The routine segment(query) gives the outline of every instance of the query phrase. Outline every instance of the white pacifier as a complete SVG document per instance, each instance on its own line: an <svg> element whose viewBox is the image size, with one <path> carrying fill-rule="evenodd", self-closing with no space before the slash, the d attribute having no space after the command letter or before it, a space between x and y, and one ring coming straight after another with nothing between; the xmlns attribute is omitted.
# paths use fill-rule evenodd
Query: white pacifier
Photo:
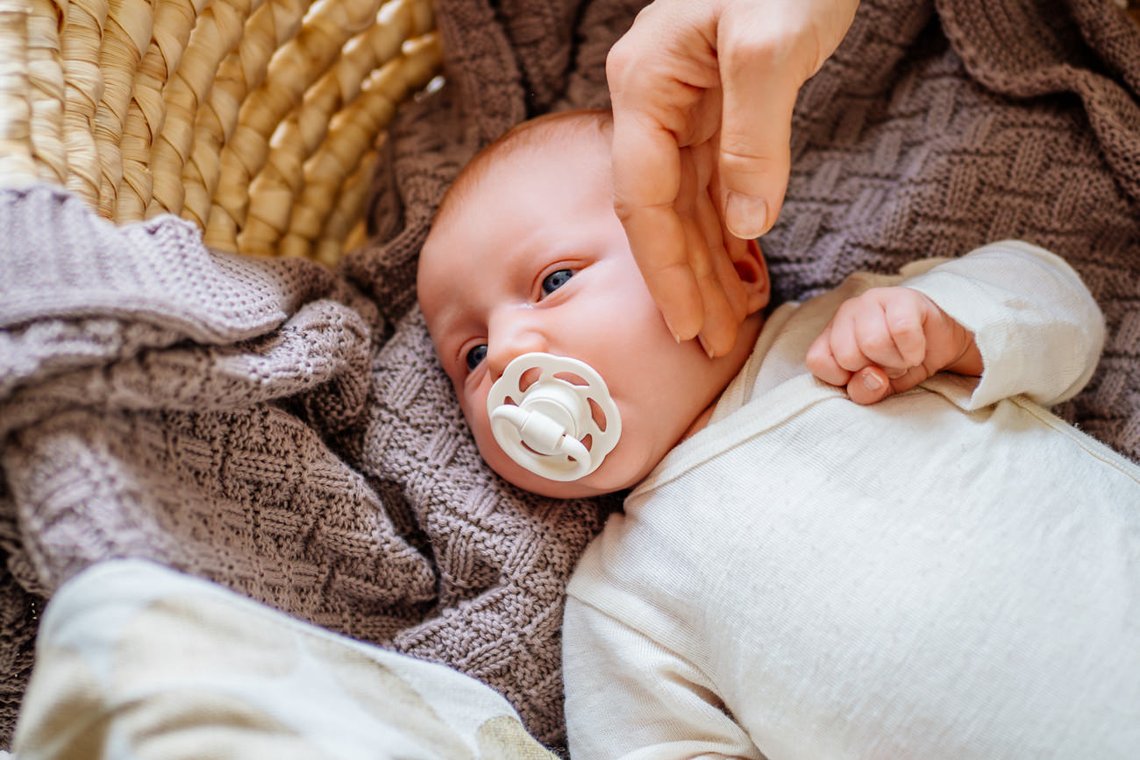
<svg viewBox="0 0 1140 760"><path fill-rule="evenodd" d="M492 385L487 402L493 435L499 445L517 464L542 477L557 481L574 481L592 473L615 447L621 434L620 415L604 381L592 367L579 360L534 351L520 356L510 362L499 379ZM524 374L536 369L540 375L523 390L521 384ZM591 400L601 414L596 421Z"/></svg>

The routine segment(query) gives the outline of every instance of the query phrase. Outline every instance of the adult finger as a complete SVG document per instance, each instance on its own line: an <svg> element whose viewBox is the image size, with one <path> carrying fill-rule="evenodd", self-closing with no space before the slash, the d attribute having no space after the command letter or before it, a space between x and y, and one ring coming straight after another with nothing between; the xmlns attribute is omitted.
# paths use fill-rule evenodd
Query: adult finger
<svg viewBox="0 0 1140 760"><path fill-rule="evenodd" d="M748 296L728 250L722 228L722 223L715 199L715 178L711 176L715 158L713 146L706 143L689 150L695 164L697 186L689 193L683 180L681 191L682 198L693 197L696 209L687 215L684 206L679 203L679 211L699 229L700 239L690 245L690 257L696 251L706 254L711 271L701 278L702 270L695 267L704 309L704 320L698 337L706 352L712 357L726 355L734 347L740 323L747 317ZM736 240L728 243L740 245Z"/></svg>
<svg viewBox="0 0 1140 760"><path fill-rule="evenodd" d="M613 143L614 208L625 229L634 256L650 290L673 334L679 339L693 338L701 328L703 310L698 285L689 265L681 219L675 207L681 184L681 146L695 141L697 134L715 129L707 122L715 113L703 114L698 106L705 91L716 85L715 51L708 42L708 12L703 5L684 2L654 2L639 13L631 30L613 46L607 58L606 71L613 109Z"/></svg>
<svg viewBox="0 0 1140 760"><path fill-rule="evenodd" d="M703 348L710 358L724 355L730 352L735 344L739 323L724 287L726 274L721 270L731 267L722 251L710 250L709 243L694 225L690 229L692 233L689 244L690 254L703 306L703 323L698 337Z"/></svg>
<svg viewBox="0 0 1140 760"><path fill-rule="evenodd" d="M683 222L673 206L680 188L681 161L679 148L669 132L649 122L642 113L615 109L612 145L615 211L626 231L632 253L650 291L673 335L680 341L695 337L703 320L703 307L696 279L690 267Z"/></svg>
<svg viewBox="0 0 1140 760"><path fill-rule="evenodd" d="M723 91L720 171L725 193L725 219L730 232L741 238L757 237L768 231L778 216L787 187L790 165L790 135L793 106L799 89L810 73L800 59L803 54L797 42L790 38L789 27L800 23L787 13L780 3L765 5L767 13L762 17L760 4L738 4L728 7L719 20L717 36L721 82Z"/></svg>
<svg viewBox="0 0 1140 760"><path fill-rule="evenodd" d="M713 357L729 354L735 345L740 325L747 316L747 296L739 275L722 245L714 250L713 263L715 278L715 290L711 298L701 293L705 307L705 320L698 337L709 354Z"/></svg>
<svg viewBox="0 0 1140 760"><path fill-rule="evenodd" d="M766 61L754 51L749 55L739 51L734 57L726 56L722 65L723 97L723 116L720 148L721 178L724 194L724 214L727 227L737 238L755 238L766 233L775 222L782 206L790 173L790 143L792 111L800 82L792 80L776 68L784 62Z"/></svg>

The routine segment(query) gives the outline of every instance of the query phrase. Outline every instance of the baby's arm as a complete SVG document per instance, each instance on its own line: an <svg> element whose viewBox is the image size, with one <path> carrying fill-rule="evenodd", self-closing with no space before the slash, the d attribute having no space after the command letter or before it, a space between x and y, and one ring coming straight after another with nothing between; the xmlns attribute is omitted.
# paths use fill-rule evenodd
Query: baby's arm
<svg viewBox="0 0 1140 760"><path fill-rule="evenodd" d="M1075 395L1088 381L1096 367L1104 340L1104 317L1076 272L1058 256L1022 241L1002 241L932 267L920 263L911 267L926 270L902 280L899 287L873 289L843 303L807 354L808 368L823 381L846 386L853 400L871 404L892 393L908 389L940 370L981 377L967 408L977 408L1020 393L1043 405L1051 405Z"/></svg>

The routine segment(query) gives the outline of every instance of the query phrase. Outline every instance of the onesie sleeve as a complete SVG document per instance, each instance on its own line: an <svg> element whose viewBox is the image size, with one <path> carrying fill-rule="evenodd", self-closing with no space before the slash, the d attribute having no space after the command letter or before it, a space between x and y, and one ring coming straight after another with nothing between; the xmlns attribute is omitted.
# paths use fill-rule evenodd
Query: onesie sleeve
<svg viewBox="0 0 1140 760"><path fill-rule="evenodd" d="M1075 271L1058 256L1034 245L1012 240L988 244L960 258L946 260L916 275L913 269L903 269L903 285L927 294L940 308L973 333L984 363L983 374L966 404L967 410L979 409L999 400L1021 394L1046 407L1073 397L1087 383L1096 368L1105 338L1104 317L1092 296Z"/></svg>
<svg viewBox="0 0 1140 760"><path fill-rule="evenodd" d="M666 760L686 758L764 758L744 730L732 720L716 696L708 679L691 663L645 635L585 603L571 597L567 599L563 631L563 649L567 725L570 755L576 760L623 758L627 760Z"/></svg>

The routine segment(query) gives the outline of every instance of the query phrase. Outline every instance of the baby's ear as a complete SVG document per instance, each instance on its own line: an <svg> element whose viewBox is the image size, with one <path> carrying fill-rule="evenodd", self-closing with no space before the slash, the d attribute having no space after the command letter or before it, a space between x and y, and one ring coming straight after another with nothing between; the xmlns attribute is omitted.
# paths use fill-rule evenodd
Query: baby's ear
<svg viewBox="0 0 1140 760"><path fill-rule="evenodd" d="M770 283L766 263L758 242L754 240L742 240L729 235L727 248L735 270L747 294L747 310L749 314L755 313L767 306L771 293Z"/></svg>

